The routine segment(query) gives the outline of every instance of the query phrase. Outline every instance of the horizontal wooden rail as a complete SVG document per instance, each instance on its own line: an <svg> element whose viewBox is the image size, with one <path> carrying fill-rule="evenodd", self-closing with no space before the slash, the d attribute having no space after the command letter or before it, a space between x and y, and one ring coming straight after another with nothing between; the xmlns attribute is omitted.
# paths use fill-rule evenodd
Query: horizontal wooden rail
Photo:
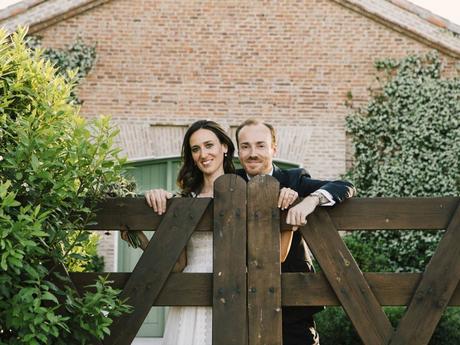
<svg viewBox="0 0 460 345"><path fill-rule="evenodd" d="M393 230L411 230L415 229L426 230L437 230L446 228L460 200L458 197L440 197L438 198L355 198L327 210L335 226L340 230L378 230L382 229ZM163 216L158 216L147 205L142 197L135 198L113 198L105 200L98 205L99 210L95 222L87 229L104 231L109 230L119 230L122 226L126 226L131 230L155 230L161 222ZM202 231L212 231L212 206L209 206L195 230ZM285 222L286 210L281 216L281 227L284 231L290 227ZM169 203L177 201L173 199Z"/></svg>
<svg viewBox="0 0 460 345"><path fill-rule="evenodd" d="M327 280L322 273L282 273L282 306L312 306L317 305L336 306L340 304ZM212 306L212 273L172 273L154 304L156 306L189 306L193 305L200 306ZM422 277L422 273L363 273L380 304L387 306L403 306L408 305L419 282ZM84 287L94 283L99 275L109 276L109 280L113 281L112 287L122 289L132 273L70 273L71 278L79 291L84 292ZM456 290L450 301L448 306L460 306L460 286L457 286Z"/></svg>

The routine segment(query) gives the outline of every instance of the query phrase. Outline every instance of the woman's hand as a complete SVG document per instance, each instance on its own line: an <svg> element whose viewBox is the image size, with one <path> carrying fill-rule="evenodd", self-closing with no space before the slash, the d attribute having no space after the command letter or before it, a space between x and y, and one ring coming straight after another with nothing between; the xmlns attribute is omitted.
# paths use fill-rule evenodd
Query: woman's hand
<svg viewBox="0 0 460 345"><path fill-rule="evenodd" d="M280 190L280 193L278 201L278 208L281 208L281 210L287 209L289 206L293 204L296 199L297 201L298 195L298 193L290 188L285 187Z"/></svg>
<svg viewBox="0 0 460 345"><path fill-rule="evenodd" d="M152 207L157 214L160 215L166 212L166 208L167 200L173 197L173 194L163 189L152 189L154 190L150 190L145 193L145 198L149 206Z"/></svg>

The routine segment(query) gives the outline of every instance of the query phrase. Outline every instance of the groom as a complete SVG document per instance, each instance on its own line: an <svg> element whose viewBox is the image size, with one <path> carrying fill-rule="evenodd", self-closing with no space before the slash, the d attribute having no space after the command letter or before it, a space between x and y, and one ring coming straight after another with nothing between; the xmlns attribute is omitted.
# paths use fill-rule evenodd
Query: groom
<svg viewBox="0 0 460 345"><path fill-rule="evenodd" d="M307 249L305 241L299 232L295 231L298 227L306 224L306 217L315 210L316 206L331 206L355 195L355 189L351 183L344 181L324 181L311 179L309 174L303 169L296 169L282 170L272 163L277 150L275 130L271 125L256 119L249 119L242 123L236 130L236 136L239 159L244 169L237 170L237 174L247 181L257 175L271 175L279 181L281 188L285 187L296 191L300 197L304 198L302 202L289 209L286 221L293 226L293 231L288 237L283 233L281 237L281 248L290 248L286 258L282 262L281 268L282 272L313 272L313 267ZM319 345L319 338L312 315L323 307L283 307L282 314L283 345Z"/></svg>

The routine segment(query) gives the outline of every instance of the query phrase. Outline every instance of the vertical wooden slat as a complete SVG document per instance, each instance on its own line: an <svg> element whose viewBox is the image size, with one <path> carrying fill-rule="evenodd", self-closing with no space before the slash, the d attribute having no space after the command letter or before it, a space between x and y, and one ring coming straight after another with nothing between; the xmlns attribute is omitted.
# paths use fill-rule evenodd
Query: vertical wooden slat
<svg viewBox="0 0 460 345"><path fill-rule="evenodd" d="M320 207L307 217L308 224L300 230L328 280L364 344L373 345L386 345L390 340L393 330L390 323L351 254L344 243L326 211Z"/></svg>
<svg viewBox="0 0 460 345"><path fill-rule="evenodd" d="M134 269L120 296L123 299L128 299L127 303L135 308L131 314L125 314L115 320L111 327L111 334L103 343L113 345L126 345L131 344L168 277L175 263L209 204L211 199L196 199L185 198L174 200L169 207L155 234Z"/></svg>
<svg viewBox="0 0 460 345"><path fill-rule="evenodd" d="M249 345L280 345L282 341L281 285L280 262L279 256L280 248L280 213L277 207L277 200L279 192L279 184L272 176L257 176L248 183L248 220L247 224L248 238L248 319Z"/></svg>
<svg viewBox="0 0 460 345"><path fill-rule="evenodd" d="M240 177L236 175L225 175L216 180L214 187L214 198L213 267L213 344L226 345L247 345L246 291L246 182Z"/></svg>
<svg viewBox="0 0 460 345"><path fill-rule="evenodd" d="M445 308L448 304L460 280L460 204L459 204L445 233L439 244L437 249L426 268L421 281L414 294L410 304L400 322L391 342L392 345L422 345L428 343L440 319Z"/></svg>

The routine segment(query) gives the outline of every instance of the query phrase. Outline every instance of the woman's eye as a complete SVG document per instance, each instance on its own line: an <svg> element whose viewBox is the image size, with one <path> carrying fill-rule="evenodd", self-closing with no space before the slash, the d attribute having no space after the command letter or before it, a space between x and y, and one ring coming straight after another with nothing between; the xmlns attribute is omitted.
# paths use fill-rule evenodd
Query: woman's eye
<svg viewBox="0 0 460 345"><path fill-rule="evenodd" d="M196 148L192 148L192 153L195 153L199 151L199 149L195 147Z"/></svg>

